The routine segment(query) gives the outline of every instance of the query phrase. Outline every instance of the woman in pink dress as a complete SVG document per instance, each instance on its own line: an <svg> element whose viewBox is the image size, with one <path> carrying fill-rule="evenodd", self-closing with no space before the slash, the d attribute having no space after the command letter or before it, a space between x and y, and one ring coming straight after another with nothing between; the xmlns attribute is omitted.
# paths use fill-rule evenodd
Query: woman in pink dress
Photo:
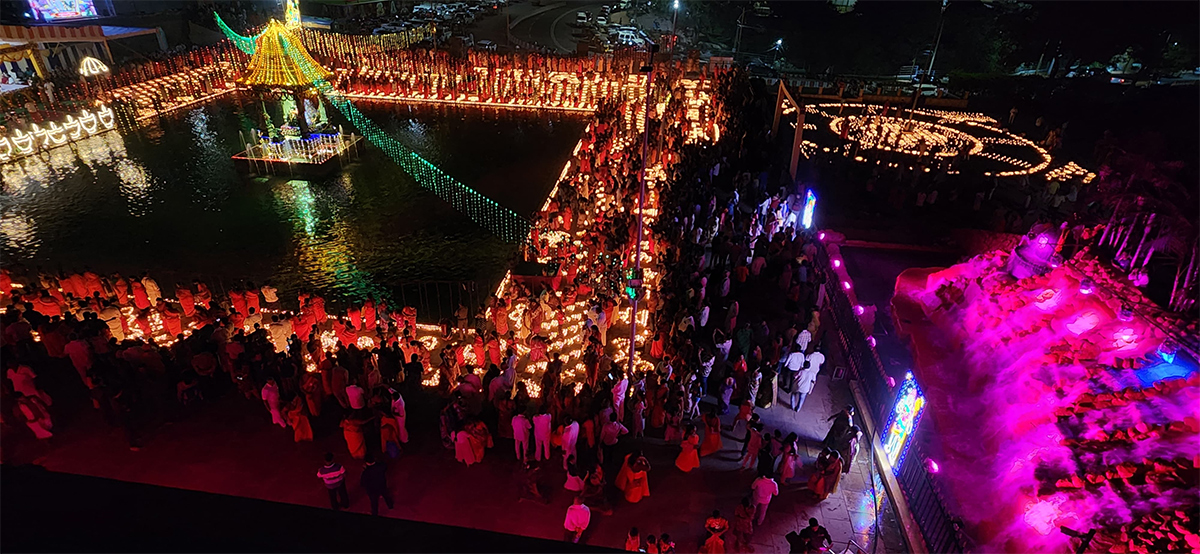
<svg viewBox="0 0 1200 554"><path fill-rule="evenodd" d="M708 412L703 417L706 433L704 440L700 448L699 455L704 456L714 453L722 449L721 426L720 420L714 412Z"/></svg>
<svg viewBox="0 0 1200 554"><path fill-rule="evenodd" d="M699 454L697 450L700 440L694 425L689 424L685 431L685 437L682 443L682 449L675 461L675 466L685 473L700 466Z"/></svg>
<svg viewBox="0 0 1200 554"><path fill-rule="evenodd" d="M785 437L783 444L783 450L780 459L779 467L777 471L780 485L787 484L788 481L795 476L797 468L800 462L798 457L797 436L795 433L791 433Z"/></svg>

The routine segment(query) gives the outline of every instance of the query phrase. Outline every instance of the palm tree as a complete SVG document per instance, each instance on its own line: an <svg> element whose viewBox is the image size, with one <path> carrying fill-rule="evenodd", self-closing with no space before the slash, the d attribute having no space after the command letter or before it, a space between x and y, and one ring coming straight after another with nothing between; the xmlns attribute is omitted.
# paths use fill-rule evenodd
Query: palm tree
<svg viewBox="0 0 1200 554"><path fill-rule="evenodd" d="M1174 263L1177 273L1167 308L1184 312L1196 303L1189 293L1196 281L1197 261L1200 245L1197 240L1200 216L1195 192L1184 185L1180 175L1186 164L1176 161L1158 161L1147 155L1116 148L1106 165L1100 171L1096 189L1097 203L1108 214L1107 225L1097 245L1109 248L1115 262L1126 271L1144 270L1153 258L1159 262Z"/></svg>

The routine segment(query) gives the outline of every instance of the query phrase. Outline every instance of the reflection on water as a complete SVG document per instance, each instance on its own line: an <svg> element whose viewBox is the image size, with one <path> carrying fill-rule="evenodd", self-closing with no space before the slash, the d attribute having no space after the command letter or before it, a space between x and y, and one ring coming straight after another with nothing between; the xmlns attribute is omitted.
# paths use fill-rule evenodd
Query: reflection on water
<svg viewBox="0 0 1200 554"><path fill-rule="evenodd" d="M142 216L150 211L152 199L150 193L152 185L151 178L147 173L142 165L130 159L121 159L116 161L113 167L121 182L120 191L129 204L129 214L138 217Z"/></svg>
<svg viewBox="0 0 1200 554"><path fill-rule="evenodd" d="M295 216L295 221L300 224L304 232L304 238L311 238L316 232L317 219L314 209L315 200L307 181L293 180L276 187L276 192L284 205L292 209Z"/></svg>
<svg viewBox="0 0 1200 554"><path fill-rule="evenodd" d="M115 131L88 138L87 140L74 143L75 150L81 162L93 169L98 165L108 165L115 159L124 158L126 154L124 141L120 133Z"/></svg>
<svg viewBox="0 0 1200 554"><path fill-rule="evenodd" d="M7 244L12 244L23 250L31 252L36 252L39 245L35 224L32 220L17 213L5 212L0 217L0 238Z"/></svg>
<svg viewBox="0 0 1200 554"><path fill-rule="evenodd" d="M166 286L172 281L208 280L218 292L244 278L259 283L269 279L286 295L305 288L332 297L360 298L369 294L384 294L397 284L422 280L497 280L516 247L496 239L415 183L373 147L366 147L360 160L329 178L303 179L293 176L250 178L238 173L229 156L243 149L238 135L256 118L242 112L237 99L192 110L133 134L107 133L36 158L0 167L4 186L0 198L0 250L6 262L76 270L88 265L98 271L151 272ZM583 129L583 119L561 115L380 105L361 108L385 129L460 180L498 202L528 216L539 207Z"/></svg>
<svg viewBox="0 0 1200 554"><path fill-rule="evenodd" d="M336 199L341 195L334 194L322 197L329 202L326 211L329 215L323 222L318 213L316 205L317 201L310 187L311 182L303 180L292 180L284 182L278 180L273 188L280 206L291 213L283 215L293 222L298 232L292 238L298 260L297 267L303 278L305 285L321 289L336 290L349 297L386 296L386 289L376 284L369 273L360 269L355 260L354 249L350 243L351 230L344 217L339 217L341 207ZM338 188L336 184L331 189Z"/></svg>

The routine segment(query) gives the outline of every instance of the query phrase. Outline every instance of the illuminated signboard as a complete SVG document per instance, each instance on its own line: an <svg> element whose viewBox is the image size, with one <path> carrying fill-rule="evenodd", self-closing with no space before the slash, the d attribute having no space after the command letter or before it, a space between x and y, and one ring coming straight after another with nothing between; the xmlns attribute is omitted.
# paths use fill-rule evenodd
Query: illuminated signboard
<svg viewBox="0 0 1200 554"><path fill-rule="evenodd" d="M29 5L38 19L47 21L97 17L99 14L95 6L95 0L28 0Z"/></svg>
<svg viewBox="0 0 1200 554"><path fill-rule="evenodd" d="M802 213L802 224L804 228L809 229L812 227L812 222L815 209L816 197L812 190L808 190L807 193Z"/></svg>
<svg viewBox="0 0 1200 554"><path fill-rule="evenodd" d="M925 399L911 372L908 372L901 386L887 426L883 446L887 458L895 474L899 472L910 443L911 438L918 424L924 408Z"/></svg>

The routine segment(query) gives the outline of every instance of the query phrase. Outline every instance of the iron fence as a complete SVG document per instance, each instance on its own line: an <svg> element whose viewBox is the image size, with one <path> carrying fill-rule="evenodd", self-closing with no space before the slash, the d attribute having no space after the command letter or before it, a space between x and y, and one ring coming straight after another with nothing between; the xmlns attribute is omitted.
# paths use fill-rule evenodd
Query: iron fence
<svg viewBox="0 0 1200 554"><path fill-rule="evenodd" d="M910 446L907 463L902 464L897 478L902 488L911 513L921 529L928 551L936 553L964 553L964 542L955 519L946 508L941 493L926 468L924 449L918 441Z"/></svg>
<svg viewBox="0 0 1200 554"><path fill-rule="evenodd" d="M881 433L888 423L895 395L888 383L888 378L877 352L872 347L849 298L841 286L827 286L828 307L837 337L852 375L860 383L869 405L858 408L869 408L876 429ZM912 515L919 527L929 552L954 554L964 552L964 539L961 535L957 521L947 509L940 491L925 467L926 453L916 437L912 437L906 461L896 476ZM822 248L817 248L817 263L827 275L834 275L827 252Z"/></svg>
<svg viewBox="0 0 1200 554"><path fill-rule="evenodd" d="M462 281L422 281L410 282L394 286L392 298L403 306L414 306L417 310L417 320L422 323L437 324L448 318L456 320L456 313L460 305L466 306L468 311L466 327L473 327L476 316L482 308L482 300L477 282L472 279ZM460 326L456 321L453 326Z"/></svg>

